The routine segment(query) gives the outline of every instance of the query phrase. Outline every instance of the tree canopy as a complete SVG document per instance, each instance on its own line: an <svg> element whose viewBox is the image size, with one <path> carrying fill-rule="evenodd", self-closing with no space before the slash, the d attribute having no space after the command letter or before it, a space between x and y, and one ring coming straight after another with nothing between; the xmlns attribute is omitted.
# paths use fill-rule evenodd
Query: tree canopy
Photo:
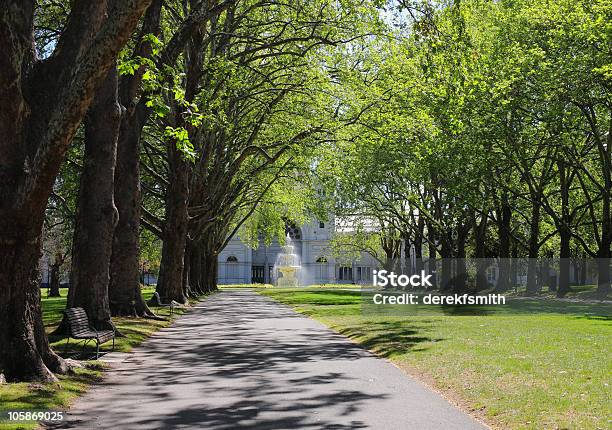
<svg viewBox="0 0 612 430"><path fill-rule="evenodd" d="M351 235L340 229L331 242L338 258L365 250L390 270L405 270L409 258L434 273L441 257L440 290L475 291L488 288L483 276L487 258L499 261L501 292L512 287L513 258L528 257L527 291L536 295L545 283L541 257L559 258L559 297L571 291L569 259L593 258L596 263L597 293L601 299L609 294L612 235L612 3L608 0L385 0L298 0L294 1L222 0L40 1L4 2L0 10L2 57L0 83L3 108L0 118L0 344L13 346L0 352L0 370L9 380L54 380L53 372L66 372L67 364L49 348L40 315L39 260L43 248L54 268L55 285L62 270L70 275L69 306L84 307L97 329L113 327L113 315L156 317L141 297L140 278L142 266L159 267L158 293L163 301L185 302L189 297L216 290L218 255L236 233L249 245L284 239L285 225L334 216L353 226ZM463 275L468 258L478 261L475 280Z"/></svg>

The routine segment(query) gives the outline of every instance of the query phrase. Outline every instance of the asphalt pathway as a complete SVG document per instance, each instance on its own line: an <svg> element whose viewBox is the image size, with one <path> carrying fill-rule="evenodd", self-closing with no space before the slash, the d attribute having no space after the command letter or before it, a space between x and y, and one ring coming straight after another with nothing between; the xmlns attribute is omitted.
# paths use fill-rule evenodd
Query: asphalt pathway
<svg viewBox="0 0 612 430"><path fill-rule="evenodd" d="M48 428L109 429L302 429L467 430L487 428L418 382L407 376L389 362L375 356L321 324L252 291L222 291L212 296L181 317L170 327L163 329L129 354L122 355L102 382L76 401L63 423Z"/></svg>

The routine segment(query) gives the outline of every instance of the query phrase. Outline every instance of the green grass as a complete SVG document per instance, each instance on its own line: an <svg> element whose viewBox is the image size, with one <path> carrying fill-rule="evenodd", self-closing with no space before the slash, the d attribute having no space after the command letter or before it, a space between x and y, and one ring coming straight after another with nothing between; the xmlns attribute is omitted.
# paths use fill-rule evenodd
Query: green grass
<svg viewBox="0 0 612 430"><path fill-rule="evenodd" d="M252 289L257 289L270 288L274 287L270 284L226 284L222 285L218 285L219 290L228 289L245 288Z"/></svg>
<svg viewBox="0 0 612 430"><path fill-rule="evenodd" d="M571 290L565 295L566 299L595 300L599 299L597 292L597 285L593 284L589 284L585 285L570 285ZM508 296L515 296L519 297L524 296L529 296L525 286L519 286L508 292ZM544 285L538 295L539 297L550 298L556 298L556 291L551 291L546 287Z"/></svg>
<svg viewBox="0 0 612 430"><path fill-rule="evenodd" d="M114 317L113 321L118 331L126 337L117 337L115 340L115 351L128 352L135 346L139 344L153 333L163 327L168 326L173 318L170 318L170 311L168 307L155 308L156 315L169 319L165 321L161 321L144 318L122 317ZM67 292L62 291L62 297L54 298L43 298L43 320L47 332L51 332L57 325L62 317L62 312L65 308L65 295ZM66 338L56 338L50 336L51 345L62 352L66 343ZM153 287L142 289L144 299L149 300L156 289ZM81 343L73 339L69 339L68 350L75 350L79 348ZM180 308L175 308L175 316L182 314L185 310ZM112 347L110 342L101 346L103 350ZM95 351L94 345L88 346L85 351Z"/></svg>
<svg viewBox="0 0 612 430"><path fill-rule="evenodd" d="M59 382L54 384L22 383L12 383L0 385L0 410L31 410L54 411L67 409L74 399L85 392L90 385L100 380L105 367L103 363L98 361L90 361L85 368L76 368L73 374L58 376ZM168 318L164 321L141 318L112 318L115 324L120 332L127 337L116 338L115 350L127 352L140 343L153 333L163 327L170 325L175 317L183 313L184 309L175 309L175 315L171 317L168 308L153 308L157 315ZM43 313L43 321L48 334L56 327L62 318L62 312L65 308L67 291L61 290L62 297L53 298L43 297L42 301ZM38 428L38 423L29 423L11 424L4 422L0 422L0 430L30 429ZM56 339L50 338L52 347L62 352L66 343L65 339ZM143 289L143 295L146 301L152 296L154 288ZM71 339L69 345L69 350L81 349L75 340ZM113 344L108 343L101 345L101 350L109 350ZM93 345L85 350L93 351Z"/></svg>
<svg viewBox="0 0 612 430"><path fill-rule="evenodd" d="M306 289L267 289L260 292L318 320L374 352L391 360L408 373L416 376L494 427L505 429L606 429L611 428L610 393L612 366L609 356L612 334L609 306L530 299L512 300L505 306L478 309L477 315L457 315L453 307L428 308L425 315L402 316L363 314L360 292Z"/></svg>
<svg viewBox="0 0 612 430"><path fill-rule="evenodd" d="M363 285L355 284L319 284L317 285L310 285L306 288L311 289L361 289ZM222 290L225 289L246 288L253 289L262 289L277 288L270 284L229 284L225 285L219 285L218 288ZM367 285L368 288L371 288L371 285Z"/></svg>
<svg viewBox="0 0 612 430"><path fill-rule="evenodd" d="M73 374L67 375L58 375L59 380L58 384L17 383L4 384L0 386L0 410L24 410L57 411L66 409L75 398L86 392L90 385L100 380L104 366L98 362L94 362L86 368L76 368ZM0 422L0 429L6 430L21 429L34 429L38 427L37 423L33 422L14 424L6 422Z"/></svg>

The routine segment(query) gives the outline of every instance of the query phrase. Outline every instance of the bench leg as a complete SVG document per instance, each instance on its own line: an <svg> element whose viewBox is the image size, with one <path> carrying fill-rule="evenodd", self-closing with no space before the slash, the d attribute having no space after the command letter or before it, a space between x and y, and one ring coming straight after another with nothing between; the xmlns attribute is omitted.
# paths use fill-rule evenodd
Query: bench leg
<svg viewBox="0 0 612 430"><path fill-rule="evenodd" d="M96 360L98 359L99 355L99 351L100 343L98 339L96 339Z"/></svg>
<svg viewBox="0 0 612 430"><path fill-rule="evenodd" d="M67 337L66 342L64 349L64 353L67 354L68 350L69 341L69 337Z"/></svg>
<svg viewBox="0 0 612 430"><path fill-rule="evenodd" d="M113 336L112 343L112 351L114 351L115 347L115 339Z"/></svg>

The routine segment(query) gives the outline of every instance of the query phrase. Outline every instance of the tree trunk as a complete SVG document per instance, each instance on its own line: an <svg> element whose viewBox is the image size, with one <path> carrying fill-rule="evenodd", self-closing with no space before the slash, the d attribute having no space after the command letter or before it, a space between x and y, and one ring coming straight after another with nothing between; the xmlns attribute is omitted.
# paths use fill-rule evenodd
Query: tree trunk
<svg viewBox="0 0 612 430"><path fill-rule="evenodd" d="M476 260L477 273L476 274L476 290L481 291L489 288L489 286L486 275L486 270L488 266L488 262L486 258L486 232L488 220L488 215L482 215L480 222L476 223L476 214L473 215L475 244L474 251L474 256Z"/></svg>
<svg viewBox="0 0 612 430"><path fill-rule="evenodd" d="M402 240L404 252L404 267L401 273L408 274L412 274L414 270L412 266L411 251L411 242L409 234L405 231L402 235Z"/></svg>
<svg viewBox="0 0 612 430"><path fill-rule="evenodd" d="M498 233L500 242L499 249L499 273L498 282L496 288L496 292L503 292L507 291L509 287L510 269L510 261L511 233L510 234L511 224L511 218L512 210L508 201L505 191L502 196L501 206L497 211L497 219Z"/></svg>
<svg viewBox="0 0 612 430"><path fill-rule="evenodd" d="M60 297L60 270L63 263L63 257L60 255L56 255L55 259L51 265L50 283L49 290L49 297Z"/></svg>
<svg viewBox="0 0 612 430"><path fill-rule="evenodd" d="M0 45L3 51L0 73L0 149L0 288L0 370L8 380L55 380L50 371L65 372L67 366L49 347L42 321L38 267L43 219L48 198L69 145L90 104L98 86L102 83L150 0L125 0L106 13L103 2L73 1L69 19L52 55L46 60L38 62L33 51L34 1L4 2L0 8ZM104 22L99 32L96 24Z"/></svg>
<svg viewBox="0 0 612 430"><path fill-rule="evenodd" d="M558 163L560 185L561 203L561 218L558 227L560 239L559 279L559 286L557 290L557 297L562 298L571 290L569 284L570 280L571 248L571 220L569 202L569 189L571 180L569 178L568 168L562 159Z"/></svg>
<svg viewBox="0 0 612 430"><path fill-rule="evenodd" d="M416 264L415 271L418 275L423 269L423 240L425 223L422 217L419 217L417 224L417 233L415 236L414 244L415 252L415 258Z"/></svg>
<svg viewBox="0 0 612 430"><path fill-rule="evenodd" d="M431 227L432 226L428 226L429 241L428 248L428 274L432 275L431 280L432 287L429 287L434 290L437 288L437 265L436 261L437 251L435 243L435 234Z"/></svg>
<svg viewBox="0 0 612 430"><path fill-rule="evenodd" d="M531 295L540 293L540 288L538 284L538 278L537 274L539 269L538 266L537 261L539 254L540 215L540 205L538 201L539 196L535 195L532 199L533 201L531 214L528 256L527 281L527 294Z"/></svg>
<svg viewBox="0 0 612 430"><path fill-rule="evenodd" d="M612 259L608 256L603 258L597 258L598 283L597 284L597 297L603 300L607 299L610 293L611 283L610 267Z"/></svg>
<svg viewBox="0 0 612 430"><path fill-rule="evenodd" d="M111 278L109 288L111 315L154 316L142 297L138 271L140 260L140 250L139 241L141 213L140 168L140 136L148 115L146 108L142 102L135 104L135 100L139 93L140 84L146 68L142 66L132 75L122 76L119 90L120 102L126 109L126 114L123 115L120 127L117 154L117 165L115 173L115 202L119 215L119 221L115 229L111 262ZM153 0L144 17L141 31L141 35L151 34L158 35L162 1ZM136 51L139 57L150 58L152 50L150 42L143 38Z"/></svg>
<svg viewBox="0 0 612 430"><path fill-rule="evenodd" d="M518 247L515 241L512 248L510 263L510 268L509 272L510 274L510 278L509 287L514 289L516 293L518 286L518 280L517 282L518 274Z"/></svg>
<svg viewBox="0 0 612 430"><path fill-rule="evenodd" d="M187 299L193 296L191 284L190 271L191 273L191 250L188 242L185 247L184 256L184 264L182 274L182 285L183 293Z"/></svg>
<svg viewBox="0 0 612 430"><path fill-rule="evenodd" d="M209 293L217 290L218 255L213 250L206 247L202 249L201 256L201 286L204 293Z"/></svg>
<svg viewBox="0 0 612 430"><path fill-rule="evenodd" d="M560 238L560 248L559 271L559 286L557 290L557 297L563 298L571 289L569 285L570 283L571 245L571 233L568 228L563 227L559 230Z"/></svg>
<svg viewBox="0 0 612 430"><path fill-rule="evenodd" d="M456 278L454 287L454 291L459 294L463 294L467 289L467 282L468 274L466 260L466 244L470 229L469 228L469 224L459 225L459 231L457 241Z"/></svg>
<svg viewBox="0 0 612 430"><path fill-rule="evenodd" d="M382 248L385 253L385 262L384 266L385 270L390 272L392 271L397 273L401 262L400 254L401 254L402 243L401 239L398 239L394 237L384 236L380 236L380 243Z"/></svg>
<svg viewBox="0 0 612 430"><path fill-rule="evenodd" d="M444 237L442 237L441 256L442 261L441 274L441 280L440 291L446 292L452 290L452 267L453 269L452 260L452 251L451 232L449 231L444 233Z"/></svg>
<svg viewBox="0 0 612 430"><path fill-rule="evenodd" d="M217 285L218 267L218 257L215 253L211 258L209 262L209 267L208 271L207 280L206 291L210 293L218 289Z"/></svg>
<svg viewBox="0 0 612 430"><path fill-rule="evenodd" d="M124 116L121 121L117 153L117 164L115 174L115 202L119 215L119 220L114 232L110 270L109 300L112 315L143 316L152 316L153 314L142 297L139 280L140 249L139 244L141 204L140 199L140 159L139 161L141 124L138 112L132 112L132 116Z"/></svg>
<svg viewBox="0 0 612 430"><path fill-rule="evenodd" d="M548 291L556 291L556 284L553 288L551 281L550 271L551 267L551 259L549 255L547 255L539 259L540 273L539 272L540 281L542 285L548 287Z"/></svg>
<svg viewBox="0 0 612 430"><path fill-rule="evenodd" d="M203 295L203 289L201 283L202 282L201 273L202 257L200 243L192 242L190 246L190 250L189 255L190 259L189 266L190 273L189 277L191 284L191 290L195 296Z"/></svg>
<svg viewBox="0 0 612 430"><path fill-rule="evenodd" d="M71 284L67 307L80 307L84 308L92 325L98 330L113 329L108 296L109 274L109 267L112 249L113 233L118 217L114 201L114 173L115 169L118 131L121 115L121 109L117 100L117 71L114 67L109 73L92 104L85 121L85 147L84 164L80 184L76 222L73 241Z"/></svg>
<svg viewBox="0 0 612 430"><path fill-rule="evenodd" d="M190 165L185 156L177 147L177 142L171 141L168 145L168 188L166 192L164 234L159 281L157 287L157 291L163 300L174 300L180 303L185 303L184 285L188 280L189 270L188 266L189 256L185 256L189 226L189 215L188 211L189 199ZM203 52L203 32L199 26L190 37L185 54L186 75L185 80L185 101L191 101L195 98L200 80L202 76ZM188 132L190 140L194 137L194 127L184 121L182 107L175 107L176 119L176 125L183 126ZM197 2L190 0L190 8L195 8Z"/></svg>
<svg viewBox="0 0 612 430"><path fill-rule="evenodd" d="M601 240L598 252L597 265L598 269L597 296L604 300L610 293L611 287L610 266L612 254L611 245L612 247L612 214L610 198L611 191L606 192L603 197L602 211ZM608 145L612 147L612 136L608 134ZM612 132L612 119L609 133ZM609 146L607 151L612 152ZM608 177L608 186L610 181Z"/></svg>
<svg viewBox="0 0 612 430"><path fill-rule="evenodd" d="M156 290L164 302L174 300L180 303L187 303L183 290L183 274L185 250L188 228L188 167L183 155L174 142L170 142L168 146L169 180L169 185L166 194L166 216L163 233L164 237L162 251L162 256L159 279Z"/></svg>
<svg viewBox="0 0 612 430"><path fill-rule="evenodd" d="M0 222L0 284L0 344L0 374L4 374L7 381L55 381L56 379L51 372L66 373L67 365L50 349L43 325L40 301L40 279L37 265L41 255L41 240L42 220L33 221L28 213L20 217L1 217Z"/></svg>
<svg viewBox="0 0 612 430"><path fill-rule="evenodd" d="M612 162L612 109L608 109L608 127L606 140L603 139L604 135L599 132L596 121L594 119L595 111L591 110L592 119L589 120L597 144L601 168L601 175L603 179L603 184L601 196L602 200L601 225L601 238L597 255L597 267L598 277L596 294L601 299L606 299L610 293L611 289L610 266L612 255Z"/></svg>

